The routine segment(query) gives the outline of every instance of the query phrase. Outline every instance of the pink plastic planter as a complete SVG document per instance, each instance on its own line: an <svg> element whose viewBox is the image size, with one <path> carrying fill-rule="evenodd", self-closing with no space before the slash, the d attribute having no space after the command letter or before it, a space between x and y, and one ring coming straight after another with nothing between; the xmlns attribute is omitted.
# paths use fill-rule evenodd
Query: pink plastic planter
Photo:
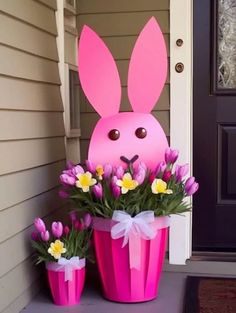
<svg viewBox="0 0 236 313"><path fill-rule="evenodd" d="M83 269L74 270L72 276L73 274L73 277L71 281L65 281L65 275L64 271L55 271L47 269L47 274L53 300L56 305L65 306L69 306L77 304L80 302L80 297L84 286L85 276L85 268L81 268Z"/></svg>
<svg viewBox="0 0 236 313"><path fill-rule="evenodd" d="M129 242L126 246L122 248L123 238L117 239L115 240L111 238L111 233L108 231L103 231L94 229L94 241L96 256L103 287L104 297L111 301L131 303L149 301L157 297L158 288L166 247L166 243L168 235L168 227L158 230L155 238L151 240L147 240L141 239L141 266L140 270L134 269L130 269L129 258Z"/></svg>

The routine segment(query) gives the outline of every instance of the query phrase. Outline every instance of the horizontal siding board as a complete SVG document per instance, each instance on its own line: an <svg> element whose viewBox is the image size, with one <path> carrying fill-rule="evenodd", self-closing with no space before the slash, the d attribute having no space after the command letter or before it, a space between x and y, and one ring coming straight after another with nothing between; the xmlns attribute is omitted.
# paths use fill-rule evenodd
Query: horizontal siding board
<svg viewBox="0 0 236 313"><path fill-rule="evenodd" d="M53 60L58 61L58 57L56 41L56 37L44 32L21 21L13 18L4 14L0 14L0 42L7 45L26 51L33 54L48 58Z"/></svg>
<svg viewBox="0 0 236 313"><path fill-rule="evenodd" d="M113 57L117 60L121 59L126 60L130 59L137 37L138 36L122 36L118 37L104 37L103 39L106 44L112 53ZM169 56L169 36L170 35L166 34L164 36L166 44L168 56Z"/></svg>
<svg viewBox="0 0 236 313"><path fill-rule="evenodd" d="M155 111L168 110L170 107L169 90L169 86L167 83L164 87L159 99L158 100L154 108ZM122 89L122 97L121 102L120 111L132 111L132 109L128 98L127 89L128 88L124 87ZM95 111L85 96L82 96L80 106L81 104L81 113L95 112Z"/></svg>
<svg viewBox="0 0 236 313"><path fill-rule="evenodd" d="M34 282L25 290L9 305L1 312L4 313L17 313L21 312L31 300L33 298L39 293L40 289L42 289L43 286L42 285L41 280L37 280Z"/></svg>
<svg viewBox="0 0 236 313"><path fill-rule="evenodd" d="M12 78L13 77L0 76L0 108L4 109L15 110L25 110L48 111L63 111L63 108L59 85L55 85L36 82L31 81Z"/></svg>
<svg viewBox="0 0 236 313"><path fill-rule="evenodd" d="M6 111L2 110L0 116L0 140L9 140L24 139L37 138L59 136L64 136L63 114L59 112L53 112L15 111Z"/></svg>
<svg viewBox="0 0 236 313"><path fill-rule="evenodd" d="M0 175L23 170L55 162L61 160L65 159L65 154L64 137L57 137L55 138L49 138L29 140L15 141L8 141L0 143L1 148L0 161Z"/></svg>
<svg viewBox="0 0 236 313"><path fill-rule="evenodd" d="M14 0L0 0L0 11L8 14L16 18L24 21L34 26L44 30L50 33L57 35L56 21L55 18L55 12L49 8L36 1L32 0L22 0L18 1Z"/></svg>
<svg viewBox="0 0 236 313"><path fill-rule="evenodd" d="M1 251L4 251L4 254L1 256L0 261L0 277L1 277L23 261L31 255L33 251L30 245L30 235L34 227L30 227L25 230L12 237L5 241L1 243L0 242L0 247Z"/></svg>
<svg viewBox="0 0 236 313"><path fill-rule="evenodd" d="M0 225L0 242L5 241L6 239L11 237L30 226L32 222L36 216L42 217L54 210L58 207L60 202L62 202L58 195L58 189L57 187L54 189L49 191L22 202L17 205L11 207L1 212ZM9 221L11 221L11 227L9 227Z"/></svg>
<svg viewBox="0 0 236 313"><path fill-rule="evenodd" d="M92 133L93 130L99 118L98 114L94 113L83 113L83 115L81 119L81 128L82 132L81 137L83 139L88 139L91 137ZM169 135L169 111L153 111L153 115L157 118L164 130L167 136Z"/></svg>
<svg viewBox="0 0 236 313"><path fill-rule="evenodd" d="M0 211L4 209L8 208L33 197L37 195L47 191L53 188L59 184L59 176L65 167L65 161L60 161L55 163L28 170L15 173L7 175L0 176L0 200L1 198L0 206ZM9 194L9 189L10 191L10 197Z"/></svg>
<svg viewBox="0 0 236 313"><path fill-rule="evenodd" d="M77 53L76 55L77 50L76 47L77 43L76 36L73 35L68 33L69 32L65 32L65 63L70 63L68 64L76 65L77 63Z"/></svg>
<svg viewBox="0 0 236 313"><path fill-rule="evenodd" d="M23 292L30 287L32 283L40 276L41 272L35 268L31 258L29 258L18 265L12 270L2 277L0 279L1 300L0 303L0 312L3 310L12 302Z"/></svg>
<svg viewBox="0 0 236 313"><path fill-rule="evenodd" d="M168 10L169 8L169 0L144 0L146 1L140 0L131 1L123 0L116 1L106 0L93 1L83 0L78 0L77 2L78 6L78 10L79 14L90 13L94 13L117 12L125 12L123 11L130 12L135 11Z"/></svg>
<svg viewBox="0 0 236 313"><path fill-rule="evenodd" d="M55 0L35 0L38 1L40 3L41 3L47 6L48 7L52 8L53 10L57 10L57 1Z"/></svg>
<svg viewBox="0 0 236 313"><path fill-rule="evenodd" d="M105 14L96 14L78 15L78 29L80 33L83 25L86 24L94 29L101 36L115 36L134 35L138 35L151 16L155 16L159 23L163 33L169 33L169 11L154 11L150 12L133 12L127 13Z"/></svg>
<svg viewBox="0 0 236 313"><path fill-rule="evenodd" d="M0 45L0 59L2 60L0 64L0 74L15 77L39 81L48 82L56 84L60 84L60 81L58 69L58 63L50 60L41 58L36 56L30 55L24 52L10 48L6 46Z"/></svg>

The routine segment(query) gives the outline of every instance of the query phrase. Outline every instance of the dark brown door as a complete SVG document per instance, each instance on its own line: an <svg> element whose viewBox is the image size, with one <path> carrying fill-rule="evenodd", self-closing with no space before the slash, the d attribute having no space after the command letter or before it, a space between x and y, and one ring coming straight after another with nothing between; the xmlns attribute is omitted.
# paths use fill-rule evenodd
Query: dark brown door
<svg viewBox="0 0 236 313"><path fill-rule="evenodd" d="M213 0L194 0L194 75L194 108L193 112L194 126L193 152L194 156L194 173L200 185L199 193L194 197L193 208L193 250L220 251L236 251L236 8L235 1Z"/></svg>

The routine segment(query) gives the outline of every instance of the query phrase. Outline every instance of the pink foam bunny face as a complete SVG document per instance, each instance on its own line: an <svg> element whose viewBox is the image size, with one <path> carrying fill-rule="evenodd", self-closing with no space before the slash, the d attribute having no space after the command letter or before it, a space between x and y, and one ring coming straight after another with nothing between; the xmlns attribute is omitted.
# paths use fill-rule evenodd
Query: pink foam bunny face
<svg viewBox="0 0 236 313"><path fill-rule="evenodd" d="M146 163L150 168L154 168L158 162L164 160L164 153L168 145L166 137L163 130L158 122L150 113L158 100L166 79L167 69L167 57L164 39L158 24L154 18L151 18L145 26L139 36L137 40L131 56L128 75L128 95L134 112L128 112L118 113L121 96L121 88L119 76L115 62L110 52L102 40L98 37L96 33L87 26L83 28L79 44L78 57L78 67L81 84L87 98L101 117L94 129L90 143L88 159L98 164L110 163L114 165L123 164L120 157L123 156L130 160L133 156L138 155L140 160Z"/></svg>
<svg viewBox="0 0 236 313"><path fill-rule="evenodd" d="M130 160L137 154L139 157L138 161L143 161L151 168L155 168L158 162L163 161L163 154L168 145L164 132L160 125L151 114L139 113L123 112L111 117L100 119L95 128L90 143L88 159L92 161L96 164L110 163L114 165L125 164L121 161L120 156L124 156Z"/></svg>

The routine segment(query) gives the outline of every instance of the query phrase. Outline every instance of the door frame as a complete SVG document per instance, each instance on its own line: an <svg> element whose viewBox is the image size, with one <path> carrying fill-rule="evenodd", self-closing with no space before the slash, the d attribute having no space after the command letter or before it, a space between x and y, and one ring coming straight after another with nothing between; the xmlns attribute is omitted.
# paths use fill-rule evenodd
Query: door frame
<svg viewBox="0 0 236 313"><path fill-rule="evenodd" d="M193 72L193 0L170 0L170 146L176 148L180 151L179 163L188 163L190 166L190 174L192 174L193 146ZM175 216L171 217L171 221L169 245L169 264L185 264L187 259L191 258L192 250L192 213L185 213L184 216ZM175 72L175 65L181 61L184 65L184 69L182 73ZM180 48L176 44L176 39L183 39L183 44ZM192 205L192 198L188 202Z"/></svg>

